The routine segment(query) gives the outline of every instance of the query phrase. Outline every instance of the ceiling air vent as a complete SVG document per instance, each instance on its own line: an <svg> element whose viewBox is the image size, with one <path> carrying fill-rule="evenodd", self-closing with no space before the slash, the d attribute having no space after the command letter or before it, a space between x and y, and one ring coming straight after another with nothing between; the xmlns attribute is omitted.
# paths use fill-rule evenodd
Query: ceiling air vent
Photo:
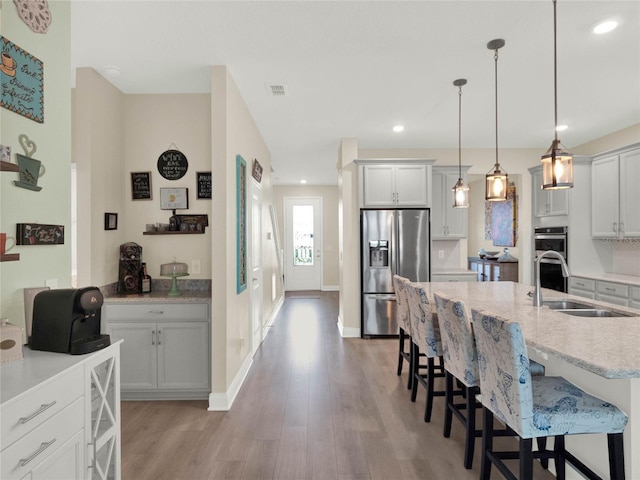
<svg viewBox="0 0 640 480"><path fill-rule="evenodd" d="M288 96L288 93L286 85L280 84L268 84L266 85L269 95L276 97Z"/></svg>

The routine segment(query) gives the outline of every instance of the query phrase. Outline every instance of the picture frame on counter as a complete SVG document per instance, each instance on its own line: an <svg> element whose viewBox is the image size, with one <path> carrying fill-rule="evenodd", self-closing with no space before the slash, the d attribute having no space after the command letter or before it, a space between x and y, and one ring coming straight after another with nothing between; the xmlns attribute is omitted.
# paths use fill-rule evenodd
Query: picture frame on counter
<svg viewBox="0 0 640 480"><path fill-rule="evenodd" d="M150 170L145 172L131 172L131 178L132 200L152 200L152 191L151 174Z"/></svg>
<svg viewBox="0 0 640 480"><path fill-rule="evenodd" d="M189 208L188 199L188 188L160 188L160 202L162 210L172 210L187 209Z"/></svg>
<svg viewBox="0 0 640 480"><path fill-rule="evenodd" d="M118 222L118 214L116 213L105 213L104 220L104 230L117 230Z"/></svg>

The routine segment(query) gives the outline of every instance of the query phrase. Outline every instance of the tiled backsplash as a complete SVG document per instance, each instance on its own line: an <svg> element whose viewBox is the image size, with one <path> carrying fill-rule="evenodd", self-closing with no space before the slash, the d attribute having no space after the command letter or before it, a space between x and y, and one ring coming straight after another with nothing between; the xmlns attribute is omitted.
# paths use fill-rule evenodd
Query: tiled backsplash
<svg viewBox="0 0 640 480"><path fill-rule="evenodd" d="M640 240L622 240L620 241L615 241L613 245L613 273L627 275L640 276Z"/></svg>

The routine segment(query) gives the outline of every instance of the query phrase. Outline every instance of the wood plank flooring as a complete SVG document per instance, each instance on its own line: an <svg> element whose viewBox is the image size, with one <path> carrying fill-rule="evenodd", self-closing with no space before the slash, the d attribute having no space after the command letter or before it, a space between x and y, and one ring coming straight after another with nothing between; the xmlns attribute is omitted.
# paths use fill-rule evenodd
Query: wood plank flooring
<svg viewBox="0 0 640 480"><path fill-rule="evenodd" d="M431 424L423 423L424 389L420 388L417 403L410 402L406 364L401 377L396 376L397 339L341 339L337 330L338 292L318 292L318 295L296 295L286 300L267 336L255 356L253 365L230 412L208 412L206 401L122 402L122 476L124 480L272 479L310 480L479 479L479 439L472 471L463 468L463 428L455 419L451 439L442 437L443 397L435 398ZM542 479L555 478L536 464L535 476ZM501 478L494 468L494 477Z"/></svg>

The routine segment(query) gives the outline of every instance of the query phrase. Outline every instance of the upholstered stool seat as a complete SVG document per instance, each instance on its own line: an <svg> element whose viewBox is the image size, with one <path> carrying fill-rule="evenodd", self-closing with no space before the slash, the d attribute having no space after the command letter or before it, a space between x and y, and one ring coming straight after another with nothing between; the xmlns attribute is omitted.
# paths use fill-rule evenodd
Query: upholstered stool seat
<svg viewBox="0 0 640 480"><path fill-rule="evenodd" d="M558 479L563 479L565 475L565 462L569 462L588 479L601 478L565 449L564 435L606 433L608 437L610 475L612 479L624 479L623 431L627 423L627 416L614 405L589 394L562 377L532 377L528 367L528 357L525 342L519 323L509 321L496 315L473 309L472 313L478 356L483 409L483 447L481 479L488 480L493 463L508 480L516 477L508 471L503 459L519 458L520 479L532 479L532 463L534 458L553 458ZM520 452L494 452L492 427L494 415L520 436ZM532 452L531 440L554 436L554 450Z"/></svg>

